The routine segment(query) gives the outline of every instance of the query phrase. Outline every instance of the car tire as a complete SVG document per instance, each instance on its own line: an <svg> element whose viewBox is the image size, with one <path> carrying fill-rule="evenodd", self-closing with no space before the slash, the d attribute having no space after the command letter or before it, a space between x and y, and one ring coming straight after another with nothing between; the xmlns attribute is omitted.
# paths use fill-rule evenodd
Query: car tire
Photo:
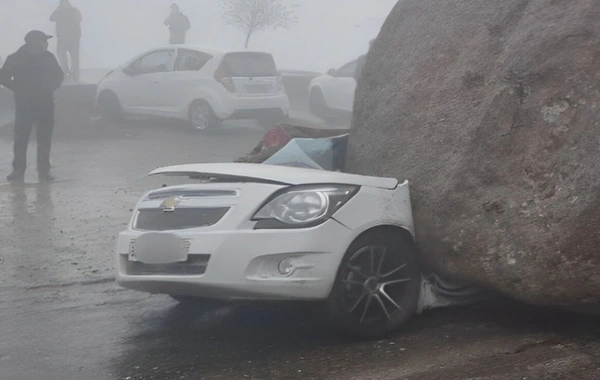
<svg viewBox="0 0 600 380"><path fill-rule="evenodd" d="M215 129L219 124L217 119L210 105L206 102L201 100L197 100L190 105L189 109L188 118L188 122L191 128L199 132L203 132Z"/></svg>
<svg viewBox="0 0 600 380"><path fill-rule="evenodd" d="M336 326L353 336L370 339L383 337L396 331L416 313L421 290L421 274L414 245L394 229L383 229L365 233L351 244L341 263L327 306L330 321Z"/></svg>
<svg viewBox="0 0 600 380"><path fill-rule="evenodd" d="M119 98L114 92L110 91L103 91L99 96L97 106L97 112L101 119L107 121L112 122L116 122L124 120L124 114L122 106Z"/></svg>

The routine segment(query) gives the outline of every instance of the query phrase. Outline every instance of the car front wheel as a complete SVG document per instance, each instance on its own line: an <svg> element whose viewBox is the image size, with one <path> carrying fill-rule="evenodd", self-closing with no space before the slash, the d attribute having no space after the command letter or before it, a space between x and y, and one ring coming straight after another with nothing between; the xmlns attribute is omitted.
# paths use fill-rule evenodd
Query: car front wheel
<svg viewBox="0 0 600 380"><path fill-rule="evenodd" d="M106 121L113 122L122 121L124 118L124 114L122 106L119 98L114 92L110 91L104 91L99 95L98 100L97 107L97 111L101 119Z"/></svg>
<svg viewBox="0 0 600 380"><path fill-rule="evenodd" d="M421 275L413 243L408 241L397 231L387 229L367 233L356 240L349 248L342 261L328 304L329 315L332 322L352 335L365 338L377 338L390 334L396 330L416 313L421 287Z"/></svg>

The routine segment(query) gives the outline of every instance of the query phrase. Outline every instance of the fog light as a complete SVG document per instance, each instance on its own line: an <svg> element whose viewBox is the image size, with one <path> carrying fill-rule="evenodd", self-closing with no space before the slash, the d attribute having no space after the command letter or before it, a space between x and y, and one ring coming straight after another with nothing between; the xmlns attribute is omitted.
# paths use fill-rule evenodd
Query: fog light
<svg viewBox="0 0 600 380"><path fill-rule="evenodd" d="M288 258L281 260L278 266L279 271L282 275L286 276L290 276L296 269L295 265L292 259Z"/></svg>

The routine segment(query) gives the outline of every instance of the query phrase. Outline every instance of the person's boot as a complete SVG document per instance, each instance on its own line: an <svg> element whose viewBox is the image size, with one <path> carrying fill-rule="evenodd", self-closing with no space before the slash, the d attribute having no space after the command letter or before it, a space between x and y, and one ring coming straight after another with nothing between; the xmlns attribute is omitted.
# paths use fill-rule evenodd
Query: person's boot
<svg viewBox="0 0 600 380"><path fill-rule="evenodd" d="M49 173L40 173L38 176L39 182L44 183L52 182L54 181L54 177Z"/></svg>
<svg viewBox="0 0 600 380"><path fill-rule="evenodd" d="M10 182L24 182L24 174L16 172L13 171L13 172L9 174L6 178L7 181Z"/></svg>

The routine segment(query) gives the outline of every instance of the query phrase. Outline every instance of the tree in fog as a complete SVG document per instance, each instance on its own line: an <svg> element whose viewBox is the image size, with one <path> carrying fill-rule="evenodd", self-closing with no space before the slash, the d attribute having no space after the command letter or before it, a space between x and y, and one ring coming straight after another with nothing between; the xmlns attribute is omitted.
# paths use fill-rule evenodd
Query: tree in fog
<svg viewBox="0 0 600 380"><path fill-rule="evenodd" d="M223 19L226 24L236 27L246 35L245 48L247 48L251 37L255 32L269 28L275 29L282 28L288 29L294 26L297 22L296 4L286 4L287 0L223 0Z"/></svg>

